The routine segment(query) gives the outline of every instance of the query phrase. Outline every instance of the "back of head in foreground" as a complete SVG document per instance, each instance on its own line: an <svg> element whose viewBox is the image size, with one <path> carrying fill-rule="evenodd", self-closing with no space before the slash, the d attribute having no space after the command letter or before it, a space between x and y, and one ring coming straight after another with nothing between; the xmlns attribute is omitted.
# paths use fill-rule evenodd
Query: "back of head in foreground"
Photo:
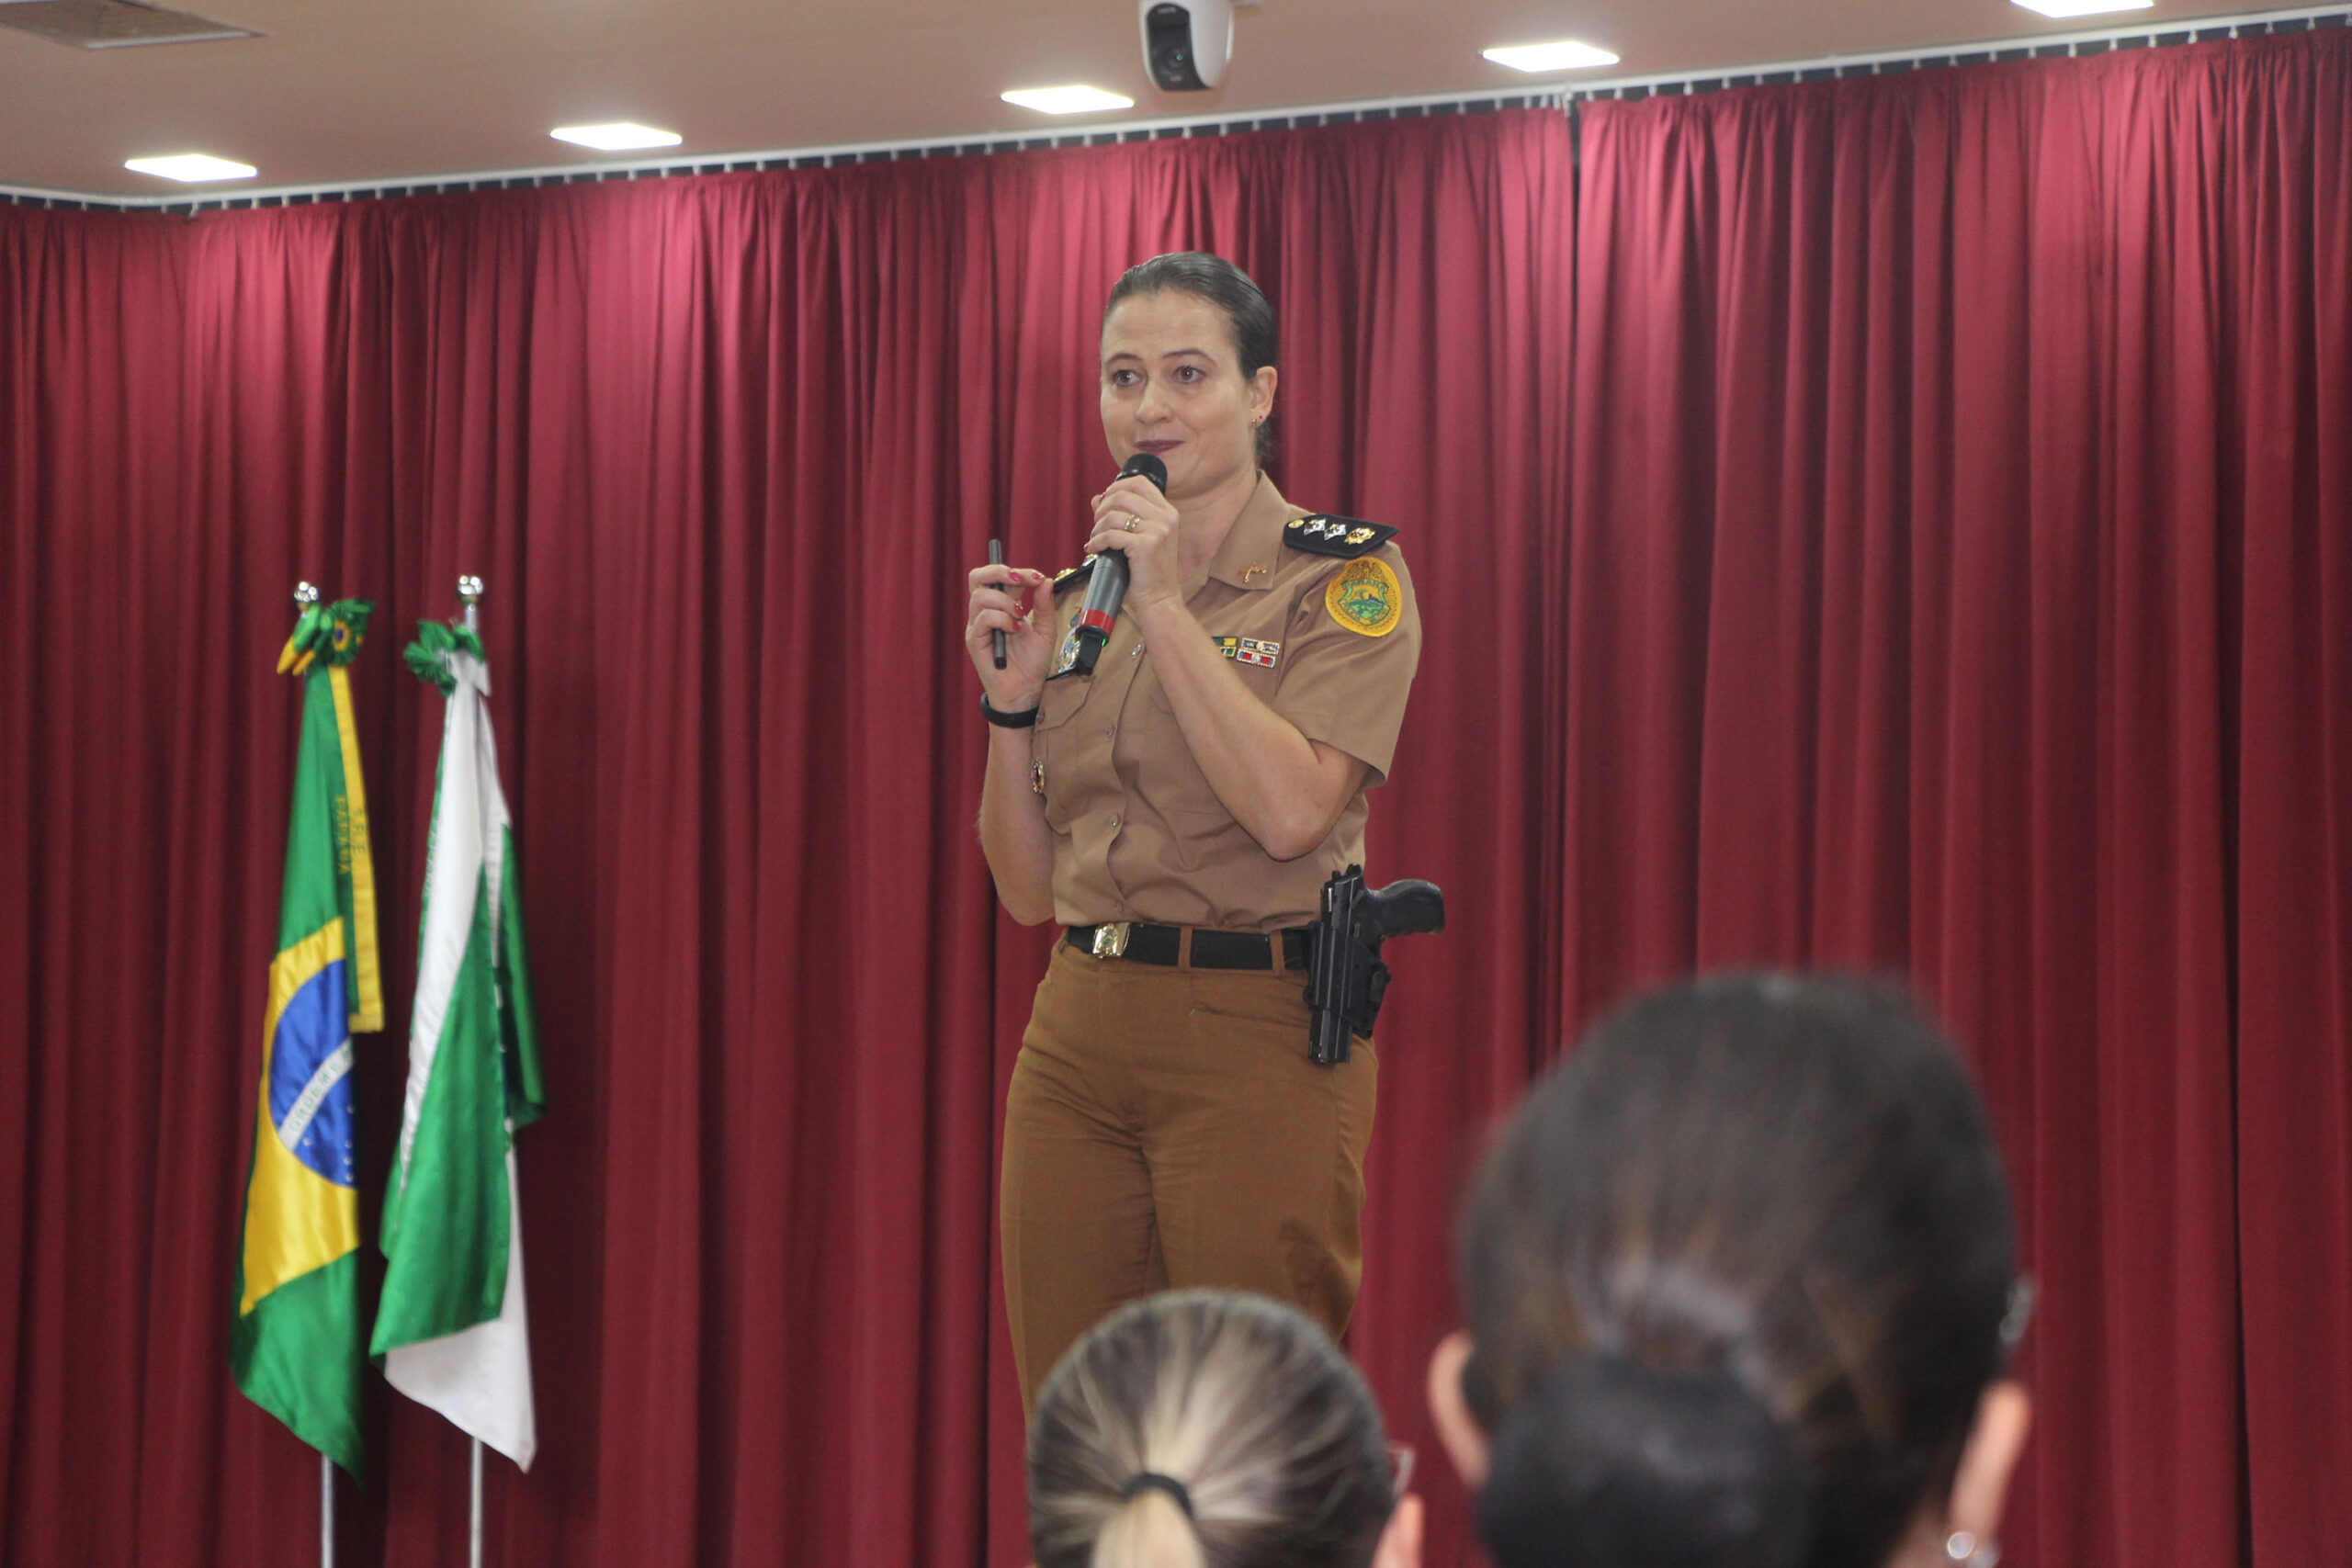
<svg viewBox="0 0 2352 1568"><path fill-rule="evenodd" d="M1381 1417L1359 1373L1318 1326L1290 1306L1236 1292L1202 1290L1161 1293L1126 1305L1096 1326L1058 1364L1040 1392L1028 1445L1031 1543L1039 1568L1415 1568L1419 1559L1419 1500L1398 1496Z"/></svg>
<svg viewBox="0 0 2352 1568"><path fill-rule="evenodd" d="M1999 1377L2020 1313L2007 1188L1979 1098L1954 1050L1893 990L1857 982L1747 975L1692 984L1641 999L1601 1024L1524 1102L1485 1167L1462 1226L1459 1270L1468 1325L1439 1349L1430 1393L1441 1433L1479 1495L1479 1529L1498 1568L1854 1568L1993 1562L2002 1499L2029 1420L2025 1393Z"/></svg>

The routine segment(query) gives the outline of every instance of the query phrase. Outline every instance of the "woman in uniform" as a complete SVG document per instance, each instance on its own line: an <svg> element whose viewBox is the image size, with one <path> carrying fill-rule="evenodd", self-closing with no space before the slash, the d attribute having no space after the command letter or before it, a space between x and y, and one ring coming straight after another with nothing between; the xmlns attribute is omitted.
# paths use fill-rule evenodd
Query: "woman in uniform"
<svg viewBox="0 0 2352 1568"><path fill-rule="evenodd" d="M1122 477L1092 499L1087 556L1123 551L1131 574L1123 609L1091 673L1078 668L1076 628L1086 574L992 565L973 570L966 633L991 729L978 831L1001 900L1018 921L1065 926L1036 995L1008 1100L1001 1212L1008 1308L1025 1409L1047 1370L1093 1324L1122 1303L1170 1285L1249 1289L1296 1304L1336 1337L1346 1328L1361 1275L1360 1214L1378 1066L1367 1042L1335 1067L1309 1061L1304 936L1329 876L1363 858L1367 791L1386 777L1420 645L1408 574L1385 526L1309 513L1283 497L1259 462L1279 382L1272 309L1246 273L1216 256L1182 252L1131 267L1111 292L1101 333L1100 411L1114 465L1148 452L1166 466L1165 493L1144 477ZM1006 668L994 667L991 633L1006 633Z"/></svg>

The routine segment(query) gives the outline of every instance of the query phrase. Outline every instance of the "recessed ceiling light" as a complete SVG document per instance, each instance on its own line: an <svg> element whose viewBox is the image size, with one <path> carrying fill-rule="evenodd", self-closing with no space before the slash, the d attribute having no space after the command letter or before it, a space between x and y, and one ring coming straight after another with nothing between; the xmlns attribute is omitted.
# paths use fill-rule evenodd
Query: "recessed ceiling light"
<svg viewBox="0 0 2352 1568"><path fill-rule="evenodd" d="M1069 114L1134 107L1134 99L1085 85L1067 85L1008 91L1001 95L1002 101L1050 114Z"/></svg>
<svg viewBox="0 0 2352 1568"><path fill-rule="evenodd" d="M1617 64L1620 58L1615 54L1581 42L1568 39L1544 43L1493 48L1482 51L1485 59L1523 72L1539 73Z"/></svg>
<svg viewBox="0 0 2352 1568"><path fill-rule="evenodd" d="M600 151L617 152L680 145L683 140L681 134L628 122L559 128L549 132L553 138Z"/></svg>
<svg viewBox="0 0 2352 1568"><path fill-rule="evenodd" d="M2068 18L2107 13L2152 8L2155 0L2012 0L2016 5L2052 18Z"/></svg>
<svg viewBox="0 0 2352 1568"><path fill-rule="evenodd" d="M255 177L257 171L254 166L198 153L187 153L177 155L128 159L124 166L130 170L188 183Z"/></svg>

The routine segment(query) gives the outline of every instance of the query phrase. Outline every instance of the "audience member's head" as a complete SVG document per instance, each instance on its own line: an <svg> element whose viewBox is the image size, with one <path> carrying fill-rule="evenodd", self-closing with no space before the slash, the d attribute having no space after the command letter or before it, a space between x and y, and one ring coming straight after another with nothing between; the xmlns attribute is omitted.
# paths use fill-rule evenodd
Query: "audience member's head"
<svg viewBox="0 0 2352 1568"><path fill-rule="evenodd" d="M1041 1391L1028 1441L1028 1484L1033 1551L1039 1568L1408 1568L1419 1562L1419 1500L1398 1495L1381 1417L1359 1373L1317 1325L1291 1308L1236 1292L1195 1291L1157 1294L1122 1309L1097 1326L1061 1360Z"/></svg>
<svg viewBox="0 0 2352 1568"><path fill-rule="evenodd" d="M2008 1191L1979 1099L1956 1053L1894 992L1860 983L1761 976L1695 983L1640 1000L1603 1023L1526 1100L1487 1164L1463 1223L1459 1259L1467 1327L1442 1346L1431 1369L1431 1401L1442 1436L1478 1495L1478 1527L1498 1568L1879 1568L1886 1563L1989 1563L2009 1474L2029 1424L2024 1392L2001 1379L2018 1292Z"/></svg>

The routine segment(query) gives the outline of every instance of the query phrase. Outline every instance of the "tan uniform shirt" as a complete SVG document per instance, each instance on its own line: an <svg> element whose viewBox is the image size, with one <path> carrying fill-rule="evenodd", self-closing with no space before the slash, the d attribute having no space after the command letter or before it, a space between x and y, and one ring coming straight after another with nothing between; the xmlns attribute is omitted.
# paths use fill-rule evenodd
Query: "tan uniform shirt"
<svg viewBox="0 0 2352 1568"><path fill-rule="evenodd" d="M1220 802L1194 761L1132 619L1121 617L1091 677L1070 672L1047 681L1033 738L1054 845L1053 887L1057 920L1072 926L1126 920L1264 932L1304 924L1318 915L1320 889L1331 874L1363 858L1366 800L1359 791L1317 849L1291 862L1274 862ZM1420 649L1421 630L1408 575L1393 541L1353 561L1285 545L1285 525L1301 514L1263 478L1203 575L1184 586L1187 609L1233 662L1246 688L1305 734L1367 764L1366 790L1386 778ZM1082 592L1072 586L1057 594L1053 611L1066 629L1057 666L1068 660Z"/></svg>

